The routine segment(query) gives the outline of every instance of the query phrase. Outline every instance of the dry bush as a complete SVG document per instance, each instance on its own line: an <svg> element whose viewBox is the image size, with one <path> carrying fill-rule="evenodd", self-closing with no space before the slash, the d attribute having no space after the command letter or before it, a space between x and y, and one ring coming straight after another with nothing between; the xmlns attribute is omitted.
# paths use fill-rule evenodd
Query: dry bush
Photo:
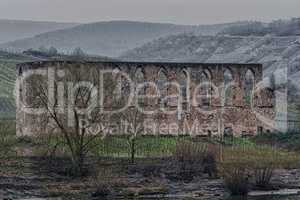
<svg viewBox="0 0 300 200"><path fill-rule="evenodd" d="M245 166L244 165L240 165L232 164L231 165L227 165L222 167L221 173L224 179L225 185L225 186L233 196L238 195L247 195L249 191L249 175L247 170Z"/></svg>
<svg viewBox="0 0 300 200"><path fill-rule="evenodd" d="M256 186L264 188L269 186L272 178L274 174L274 169L272 165L269 165L271 166L258 167L254 169L254 174L255 182Z"/></svg>
<svg viewBox="0 0 300 200"><path fill-rule="evenodd" d="M222 162L219 163L220 174L221 174L225 181L226 187L230 190L232 194L245 193L248 191L246 186L250 183L255 186L264 189L273 186L271 181L274 174L274 169L284 169L299 168L300 164L300 157L299 153L294 152L290 152L280 149L274 148L267 146L248 146L236 145L238 146L223 147L223 157ZM248 175L251 175L251 179L248 180Z"/></svg>
<svg viewBox="0 0 300 200"><path fill-rule="evenodd" d="M181 141L179 141L176 146L173 156L175 160L179 165L179 172L182 178L186 179L190 179L194 176L200 173L205 172L206 172L211 176L215 175L217 170L216 163L216 156L214 152L209 150L207 145L203 143L198 143L185 140Z"/></svg>
<svg viewBox="0 0 300 200"><path fill-rule="evenodd" d="M218 171L217 167L218 159L220 156L220 150L218 146L213 144L208 144L207 147L208 150L203 162L204 166L204 172L207 173L208 173L209 177L214 177L215 179L218 175Z"/></svg>
<svg viewBox="0 0 300 200"><path fill-rule="evenodd" d="M96 173L96 175L93 179L93 184L96 190L93 194L94 197L104 197L109 195L112 193L113 181L113 177L114 177L113 173L111 169L103 168Z"/></svg>
<svg viewBox="0 0 300 200"><path fill-rule="evenodd" d="M184 168L187 168L192 166L195 164L202 164L202 163L207 152L207 146L205 145L195 143L188 141L180 141L182 142L178 142L176 145L175 151L173 155L176 160L177 161L182 164L183 169Z"/></svg>
<svg viewBox="0 0 300 200"><path fill-rule="evenodd" d="M235 163L239 165L243 165L247 167L253 176L254 185L258 187L265 188L270 187L272 178L274 174L274 169L294 168L299 166L299 155L295 153L291 152L287 152L280 149L276 149L268 147L262 147L257 146L253 147L233 147L225 149L224 158L224 162L221 164Z"/></svg>
<svg viewBox="0 0 300 200"><path fill-rule="evenodd" d="M274 152L265 152L265 155L263 156L257 157L257 159L255 163L251 165L254 177L255 184L257 187L266 188L270 186L271 186L271 180L274 174L275 167L276 168L281 168L282 166L281 160L280 156L281 157L278 152L274 150Z"/></svg>

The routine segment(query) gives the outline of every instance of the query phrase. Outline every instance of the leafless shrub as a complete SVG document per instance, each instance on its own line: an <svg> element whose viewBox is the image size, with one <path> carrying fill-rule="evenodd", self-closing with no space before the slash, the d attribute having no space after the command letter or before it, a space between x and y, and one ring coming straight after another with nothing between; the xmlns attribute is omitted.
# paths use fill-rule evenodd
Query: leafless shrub
<svg viewBox="0 0 300 200"><path fill-rule="evenodd" d="M195 173L199 173L203 171L203 164L207 155L207 146L203 144L199 143L195 143L190 141L181 141L177 143L175 151L173 155L176 161L179 165L179 172L183 178L192 178Z"/></svg>
<svg viewBox="0 0 300 200"><path fill-rule="evenodd" d="M261 168L258 168L254 169L254 173L255 183L258 187L266 188L265 187L269 186L274 173L274 169L271 164L270 166L266 166Z"/></svg>
<svg viewBox="0 0 300 200"><path fill-rule="evenodd" d="M235 196L236 195L247 195L249 190L249 176L247 170L244 165L238 165L233 164L231 165L223 166L222 169L222 175L224 179L225 185L226 188L230 191L231 195Z"/></svg>
<svg viewBox="0 0 300 200"><path fill-rule="evenodd" d="M280 150L268 147L261 147L257 146L253 147L241 147L236 147L226 148L225 151L224 161L220 164L222 169L224 165L227 166L231 166L233 162L235 167L242 168L246 169L251 175L251 184L257 187L264 188L268 188L272 186L271 181L274 174L274 170L284 168L289 164L291 160L297 163L297 157L294 157L294 153L287 152ZM222 171L223 176L229 173L235 173L230 171L235 171L234 167L226 167L223 173Z"/></svg>
<svg viewBox="0 0 300 200"><path fill-rule="evenodd" d="M81 122L86 121L93 123L98 123L105 124L109 122L110 116L104 114L97 110L90 115L87 112L85 113L80 112L81 109L86 109L94 103L94 91L100 76L97 70L86 71L84 68L71 66L66 72L65 80L73 84L73 88L67 91L72 93L73 98L68 103L72 105L68 109L69 117L73 120L72 128L67 122L67 113L61 114L57 108L56 102L58 98L54 99L49 98L48 93L49 87L43 77L32 77L29 81L31 88L31 94L28 98L33 107L38 108L43 108L47 111L43 118L45 122L43 122L47 127L52 126L60 133L60 140L67 149L72 165L70 172L74 176L81 176L86 173L85 165L86 157L95 144L95 139L102 137L104 129L94 134L89 134L87 128ZM78 84L83 83L87 80L90 80L91 85L86 86L81 84L80 87L74 87ZM49 153L55 153L59 143L55 144L50 143L53 151ZM115 86L108 81L105 82L109 87L113 87ZM59 91L64 93L65 96L67 92Z"/></svg>
<svg viewBox="0 0 300 200"><path fill-rule="evenodd" d="M99 170L93 180L93 184L94 184L96 190L93 194L94 197L101 197L110 195L112 192L113 180L112 182L113 176L113 174L111 169L107 169L102 168L104 169Z"/></svg>

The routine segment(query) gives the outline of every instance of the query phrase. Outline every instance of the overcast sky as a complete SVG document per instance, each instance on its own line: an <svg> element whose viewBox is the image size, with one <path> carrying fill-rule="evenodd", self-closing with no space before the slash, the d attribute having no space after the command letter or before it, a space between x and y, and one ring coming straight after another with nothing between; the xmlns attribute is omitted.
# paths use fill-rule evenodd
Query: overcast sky
<svg viewBox="0 0 300 200"><path fill-rule="evenodd" d="M0 0L0 18L7 19L15 19L53 21L82 22L89 22L115 20L131 20L140 21L167 22L183 24L205 24L245 20L255 20L270 21L274 19L296 17L300 17L300 0Z"/></svg>

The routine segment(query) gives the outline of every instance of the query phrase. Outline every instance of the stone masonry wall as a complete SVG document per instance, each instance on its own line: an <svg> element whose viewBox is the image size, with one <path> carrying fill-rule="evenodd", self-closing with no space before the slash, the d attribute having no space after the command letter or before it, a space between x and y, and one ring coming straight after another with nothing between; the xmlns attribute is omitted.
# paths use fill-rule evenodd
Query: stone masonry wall
<svg viewBox="0 0 300 200"><path fill-rule="evenodd" d="M100 70L119 70L132 76L140 68L146 82L159 82L160 74L165 74L167 81L180 83L179 77L185 76L188 87L183 89L187 96L196 90L201 78L202 71L206 75L209 83L215 87L209 86L207 90L211 96L204 98L202 97L198 98L197 104L193 104L193 97L187 97L180 105L180 111L167 115L161 112L147 116L147 120L155 122L157 125L167 122L167 124L177 124L180 129L182 134L190 134L183 130L187 126L191 127L196 121L201 127L200 135L208 135L233 134L238 136L243 135L254 135L259 132L272 130L272 121L274 118L274 104L272 91L266 87L254 93L251 105L247 104L245 97L245 74L250 70L254 76L254 84L257 85L262 79L262 65L258 64L225 64L181 63L158 63L114 62L86 62L50 61L46 62L23 63L17 66L18 79L17 112L17 136L32 135L51 132L57 128L48 116L44 113L40 114L30 113L24 110L35 106L34 103L37 99L38 95L31 91L30 87L36 83L22 79L28 75L28 72L33 71L37 72L49 82L48 76L54 73L54 80L49 80L55 83L63 83L64 88L67 88L67 82L73 73L81 73L81 81L92 81L95 85L99 84ZM225 86L224 74L227 69L231 73L233 81L233 85L230 90L231 102L226 102ZM150 110L159 106L161 102L157 99L146 100L145 107ZM169 99L166 103L166 107L171 108L178 106L176 99ZM170 87L165 91L169 94L176 93L176 89ZM266 124L258 115L270 119L271 123ZM153 88L146 88L146 94L154 94ZM149 134L154 134L153 129L149 129ZM67 98L68 95L66 91L62 96ZM60 117L65 118L67 110ZM107 106L109 106L109 100L105 100ZM107 87L98 85L99 89ZM217 91L219 95L211 95ZM108 91L113 96L114 92ZM58 90L50 87L47 91L52 89ZM199 88L200 94L203 89ZM134 80L136 77L130 77ZM172 134L172 132L168 132L167 134ZM58 73L63 71L63 74Z"/></svg>

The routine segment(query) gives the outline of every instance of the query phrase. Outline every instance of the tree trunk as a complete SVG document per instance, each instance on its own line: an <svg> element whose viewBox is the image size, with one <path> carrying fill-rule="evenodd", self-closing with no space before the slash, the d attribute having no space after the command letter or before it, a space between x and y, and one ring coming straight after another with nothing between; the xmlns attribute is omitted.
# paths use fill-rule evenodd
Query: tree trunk
<svg viewBox="0 0 300 200"><path fill-rule="evenodd" d="M73 176L80 176L84 175L84 165L85 159L83 154L81 153L83 152L77 152L76 155L72 155L72 167L71 172Z"/></svg>
<svg viewBox="0 0 300 200"><path fill-rule="evenodd" d="M135 139L131 139L131 163L134 164L135 160Z"/></svg>

